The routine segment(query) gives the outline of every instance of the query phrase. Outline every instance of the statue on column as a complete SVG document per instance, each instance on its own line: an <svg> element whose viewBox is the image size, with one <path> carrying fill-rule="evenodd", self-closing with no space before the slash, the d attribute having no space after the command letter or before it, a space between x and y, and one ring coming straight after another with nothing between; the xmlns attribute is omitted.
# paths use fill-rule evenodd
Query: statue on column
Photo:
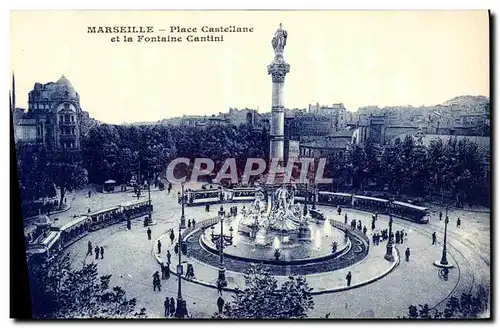
<svg viewBox="0 0 500 328"><path fill-rule="evenodd" d="M287 35L287 31L283 29L282 30L282 26L281 22L277 31L276 31L274 36L272 40L272 45L275 52L275 55L279 55L282 54L286 45Z"/></svg>

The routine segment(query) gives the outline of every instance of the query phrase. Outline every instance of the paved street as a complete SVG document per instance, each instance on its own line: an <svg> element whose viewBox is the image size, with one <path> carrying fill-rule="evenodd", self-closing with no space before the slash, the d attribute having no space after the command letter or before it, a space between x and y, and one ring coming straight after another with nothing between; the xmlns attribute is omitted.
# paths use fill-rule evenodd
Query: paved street
<svg viewBox="0 0 500 328"><path fill-rule="evenodd" d="M434 212L429 225L420 225L407 221L395 219L393 227L394 231L404 229L409 238L402 244L396 245L402 257L401 263L391 273L379 280L359 288L314 296L315 308L309 313L309 317L323 317L329 312L331 318L360 317L394 317L406 315L409 304L429 303L430 307L437 305L451 293L456 294L470 290L473 284L490 282L489 255L490 229L489 214L450 210L448 230L449 235L448 259L457 265L450 272L450 280L444 281L438 277L438 268L431 264L441 258L444 221L440 221ZM98 260L100 274L112 274L112 283L123 286L130 297L137 297L139 306L146 306L149 317L162 317L164 296L177 297L177 279L172 275L168 281L162 280L162 292L153 292L152 276L155 271L160 269L153 254L154 241L169 229L177 227L180 216L180 206L177 202L177 192L180 186L175 186L170 195L165 191L152 191L151 195L154 208L153 217L157 224L152 227L152 240L147 239L146 229L142 225L142 217L134 220L130 231L126 230L125 224L116 225L92 233L68 248L75 266L85 261L94 261L91 257L85 257L88 239L95 245L104 246L106 258ZM194 283L182 281L182 294L188 302L188 309L193 317L210 317L216 310L217 290ZM111 195L95 193L90 199L81 195L72 199L72 208L67 212L56 215L59 223L69 220L73 214L85 213L89 205L94 206L91 210L114 205L133 199L132 193L116 193ZM186 207L186 219L195 218L197 222L216 215L214 206L209 214L205 213L204 207ZM345 273L339 273L337 278L333 280L310 277L312 284L323 284L324 288L341 284ZM371 213L346 209L349 219L357 218L370 227ZM205 278L215 274L212 267L207 271L195 262L195 274ZM329 217L340 220L333 207L317 206ZM388 217L381 215L377 221L377 229L387 228ZM439 245L431 245L431 234L433 230L437 232ZM404 261L404 250L409 246L412 254L409 262ZM353 271L353 285L364 274ZM456 227L457 214L462 219L461 228ZM379 252L385 248L384 242L374 252ZM163 254L170 240L164 240ZM224 292L226 299L229 293Z"/></svg>

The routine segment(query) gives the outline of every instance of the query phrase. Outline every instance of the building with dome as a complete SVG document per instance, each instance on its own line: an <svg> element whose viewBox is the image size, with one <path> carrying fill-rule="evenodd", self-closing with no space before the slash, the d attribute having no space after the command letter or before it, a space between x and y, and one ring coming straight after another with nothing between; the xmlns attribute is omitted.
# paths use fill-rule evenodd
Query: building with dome
<svg viewBox="0 0 500 328"><path fill-rule="evenodd" d="M63 75L56 82L40 83L35 83L33 90L28 93L28 106L27 110L15 107L15 81L13 77L13 87L12 85L11 104L15 127L15 136L16 142L43 144L50 150L70 149L78 150L80 147L80 137L88 125L89 117L88 113L83 111L80 106L80 97L69 80Z"/></svg>

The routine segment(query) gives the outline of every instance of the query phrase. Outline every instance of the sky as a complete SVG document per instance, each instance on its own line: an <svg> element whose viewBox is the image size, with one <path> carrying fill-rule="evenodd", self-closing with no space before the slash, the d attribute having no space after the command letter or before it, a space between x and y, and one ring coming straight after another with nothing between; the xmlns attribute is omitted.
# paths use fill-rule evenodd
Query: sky
<svg viewBox="0 0 500 328"><path fill-rule="evenodd" d="M272 81L266 70L274 56L271 40L280 22L289 35L283 57L291 67L284 84L284 103L286 108L305 108L311 103L330 104L343 102L348 110L355 111L359 106L435 105L460 95L489 95L489 20L487 11L12 11L10 26L10 48L11 68L16 78L16 106L27 108L27 97L35 82L45 83L57 80L63 74L69 79L80 96L81 108L101 122L118 124L142 121L153 121L184 115L209 115L228 111L229 107L258 109L260 113L270 111ZM116 34L87 34L87 26L153 26L154 32L148 36L186 36L193 33L169 34L170 27L232 26L253 27L253 33L224 33L224 42L198 43L192 42L164 43L110 42Z"/></svg>

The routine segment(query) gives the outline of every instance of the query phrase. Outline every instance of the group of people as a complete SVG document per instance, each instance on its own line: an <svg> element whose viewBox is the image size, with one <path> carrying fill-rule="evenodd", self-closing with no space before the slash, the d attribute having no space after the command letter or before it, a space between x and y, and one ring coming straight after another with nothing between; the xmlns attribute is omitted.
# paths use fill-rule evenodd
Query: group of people
<svg viewBox="0 0 500 328"><path fill-rule="evenodd" d="M191 228L191 226L194 230L195 226L196 223L194 219L190 220L192 219L188 219L188 228Z"/></svg>
<svg viewBox="0 0 500 328"><path fill-rule="evenodd" d="M231 206L229 210L230 215L232 216L236 216L237 214L237 206Z"/></svg>
<svg viewBox="0 0 500 328"><path fill-rule="evenodd" d="M95 259L99 259L99 255L101 256L100 258L103 259L104 253L104 249L102 246L100 247L96 245L94 250L95 252ZM91 241L88 241L88 249L87 256L89 255L93 255L93 246Z"/></svg>
<svg viewBox="0 0 500 328"><path fill-rule="evenodd" d="M183 241L181 244L181 250L183 255L187 255L187 244ZM179 245L177 242L174 246L174 251L177 255L179 252Z"/></svg>

